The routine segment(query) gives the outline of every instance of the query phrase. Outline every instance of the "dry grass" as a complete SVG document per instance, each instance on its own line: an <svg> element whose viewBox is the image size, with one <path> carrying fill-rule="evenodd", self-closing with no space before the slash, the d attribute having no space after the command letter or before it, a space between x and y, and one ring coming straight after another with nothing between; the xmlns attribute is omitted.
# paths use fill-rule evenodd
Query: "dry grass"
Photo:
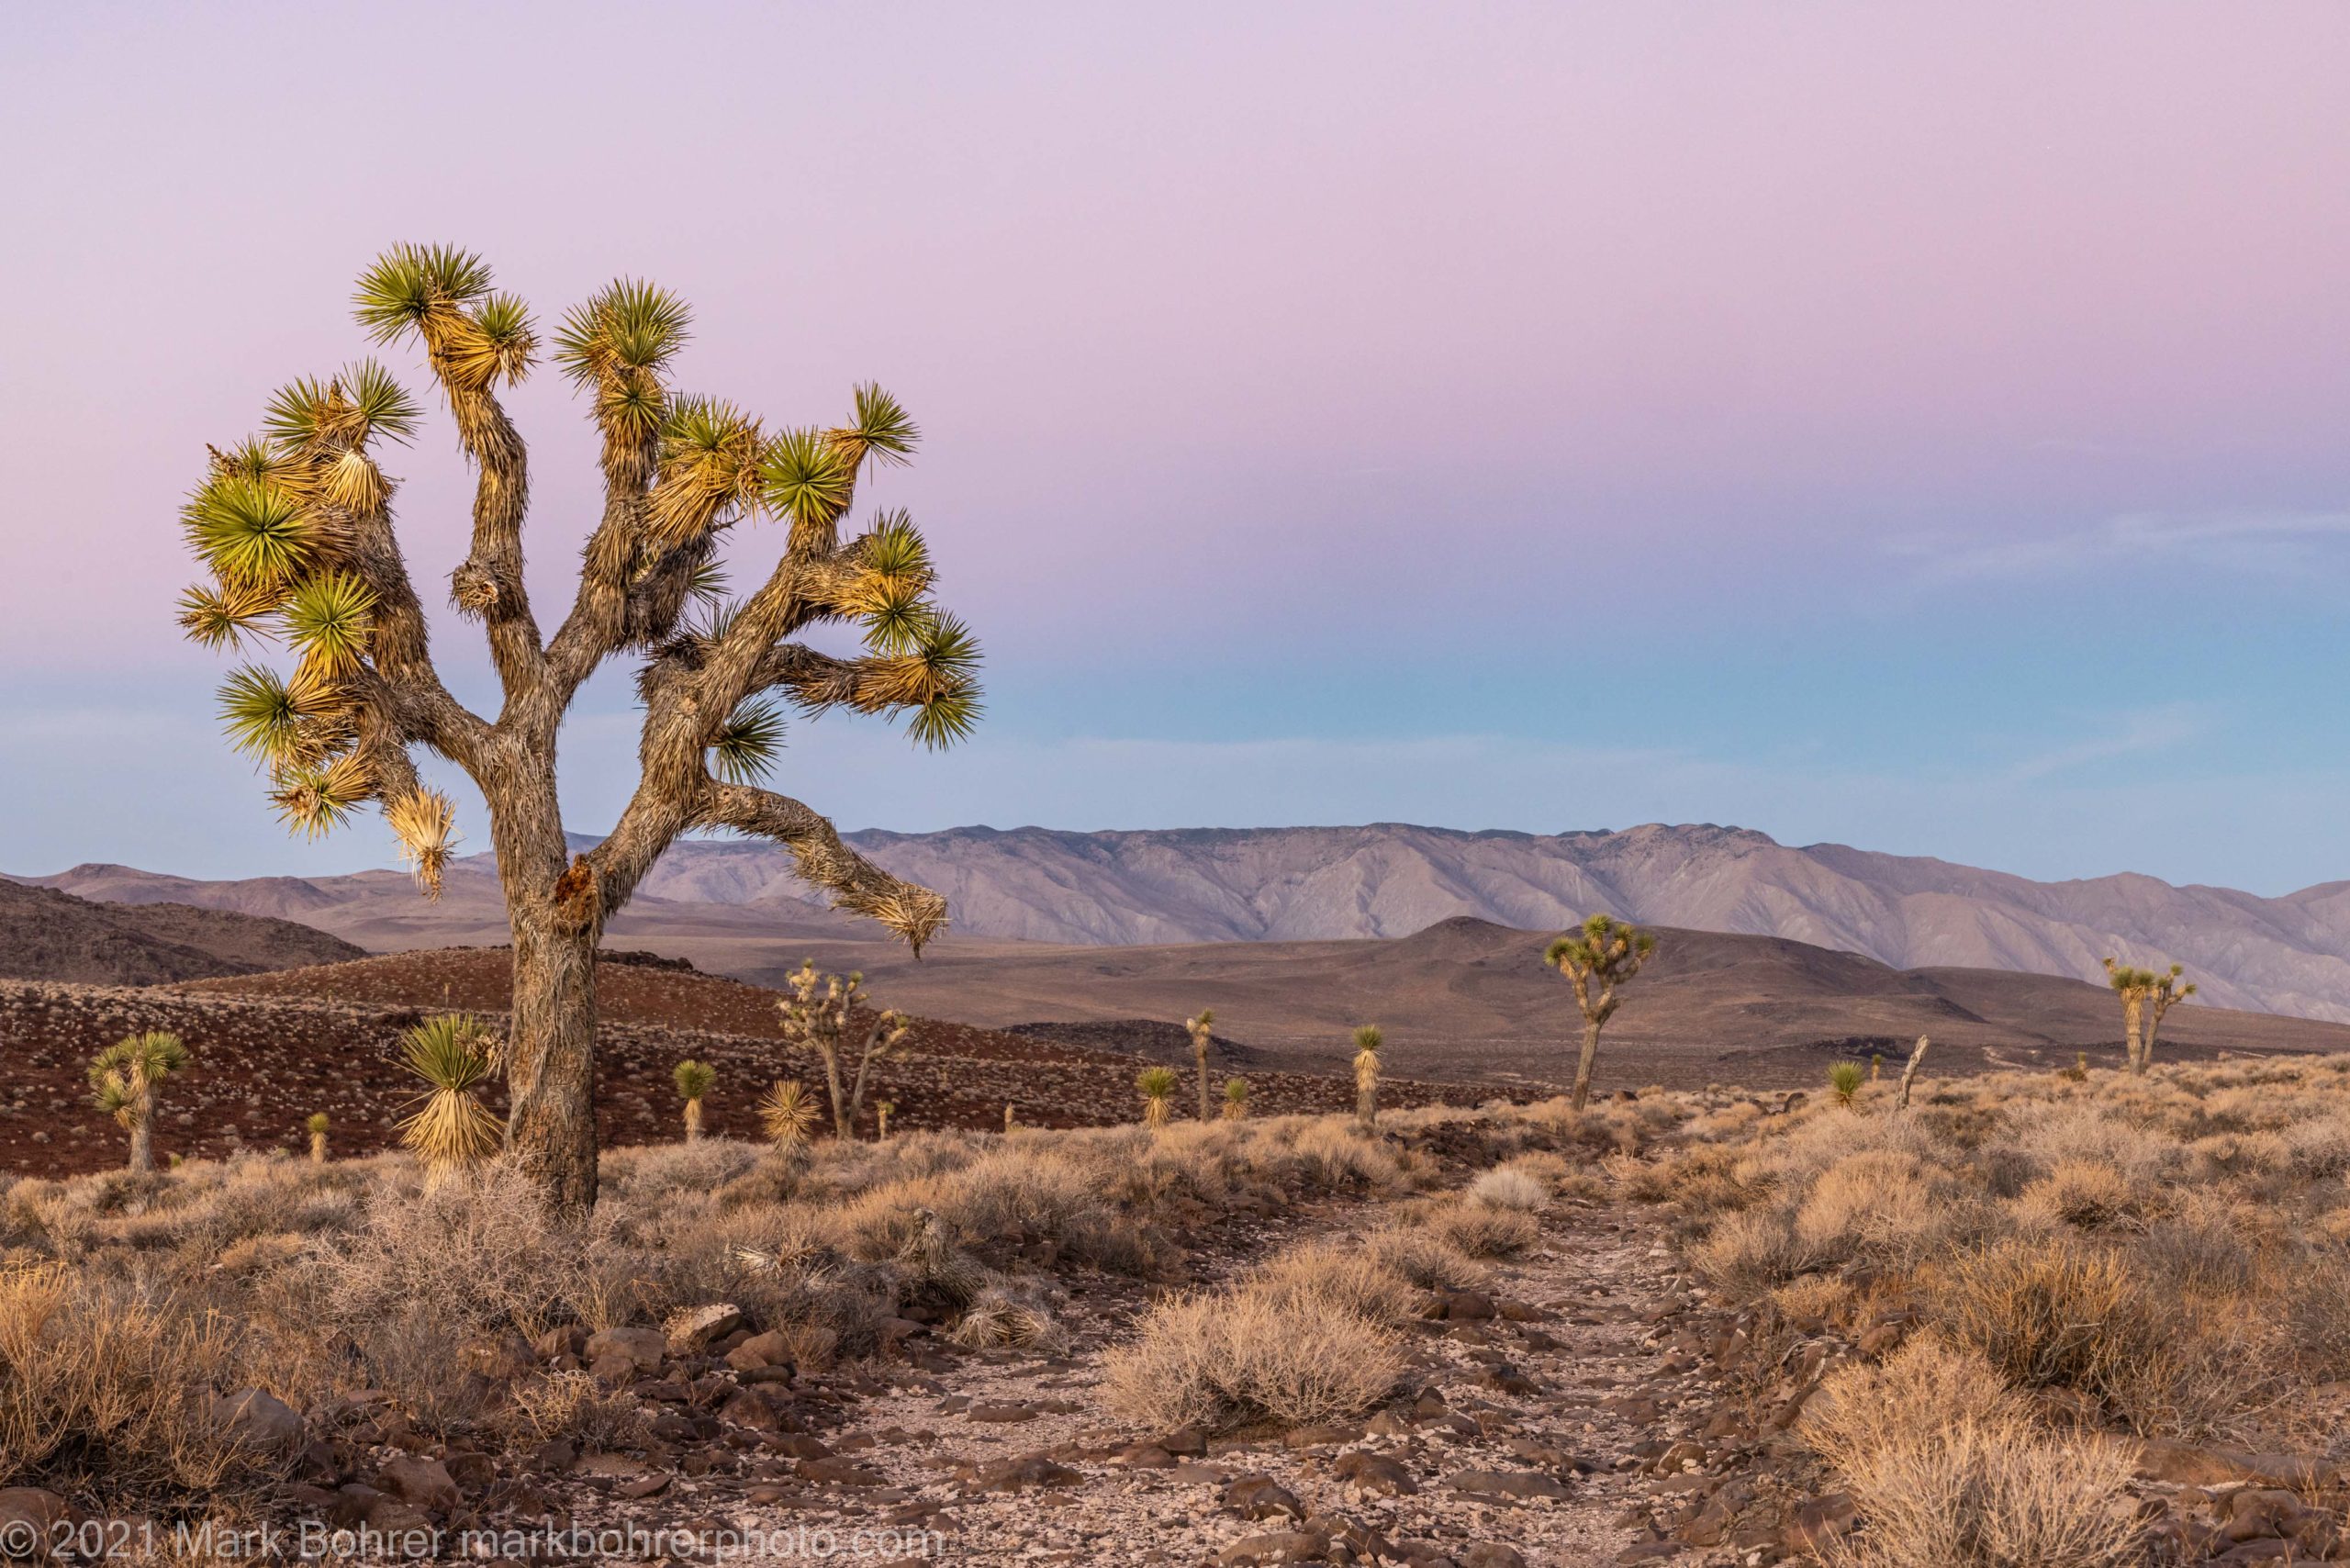
<svg viewBox="0 0 2350 1568"><path fill-rule="evenodd" d="M1305 1293L1281 1295L1247 1289L1187 1295L1159 1305L1138 1327L1134 1340L1105 1356L1101 1393L1107 1407L1126 1419L1158 1431L1193 1424L1219 1431L1266 1418L1290 1426L1326 1424L1359 1416L1390 1392L1404 1368L1397 1335L1354 1312Z"/></svg>

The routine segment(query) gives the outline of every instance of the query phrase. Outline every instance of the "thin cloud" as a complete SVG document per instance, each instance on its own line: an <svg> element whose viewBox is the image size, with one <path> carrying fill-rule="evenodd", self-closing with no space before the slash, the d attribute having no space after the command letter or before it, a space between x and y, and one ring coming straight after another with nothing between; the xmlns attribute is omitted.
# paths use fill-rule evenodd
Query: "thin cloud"
<svg viewBox="0 0 2350 1568"><path fill-rule="evenodd" d="M2177 702L2123 713L2119 725L2104 734L2025 759L2005 770L2001 778L2009 784L2022 784L2103 762L2166 750L2200 736L2210 727L2208 711L2197 704Z"/></svg>
<svg viewBox="0 0 2350 1568"><path fill-rule="evenodd" d="M2087 529L2039 537L1983 540L1945 535L1914 535L1888 542L1886 552L1916 564L1915 578L1921 587L2014 580L2100 572L2123 565L2160 562L2266 576L2300 572L2340 555L2340 542L2350 533L2350 511L2309 511L2202 514L2137 513L2116 516Z"/></svg>

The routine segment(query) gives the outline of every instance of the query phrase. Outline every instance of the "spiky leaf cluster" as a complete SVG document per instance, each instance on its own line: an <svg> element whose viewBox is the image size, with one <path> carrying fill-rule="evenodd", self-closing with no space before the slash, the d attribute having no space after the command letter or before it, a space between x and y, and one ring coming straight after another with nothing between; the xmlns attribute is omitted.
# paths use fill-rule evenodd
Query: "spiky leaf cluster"
<svg viewBox="0 0 2350 1568"><path fill-rule="evenodd" d="M770 1140L786 1151L796 1149L806 1143L822 1114L813 1097L798 1080L786 1080L776 1082L760 1103L761 1122Z"/></svg>
<svg viewBox="0 0 2350 1568"><path fill-rule="evenodd" d="M95 1055L87 1070L95 1105L129 1130L152 1114L154 1086L188 1067L191 1057L182 1038L169 1031L150 1031L127 1036Z"/></svg>
<svg viewBox="0 0 2350 1568"><path fill-rule="evenodd" d="M427 1087L413 1111L399 1125L404 1143L431 1167L441 1170L475 1164L489 1157L500 1144L500 1123L475 1098L473 1091L498 1070L497 1038L476 1019L458 1014L431 1017L407 1032L402 1040L403 1065Z"/></svg>
<svg viewBox="0 0 2350 1568"><path fill-rule="evenodd" d="M689 1058L679 1062L673 1068L673 1081L679 1098L688 1103L702 1100L715 1084L716 1070L710 1063Z"/></svg>

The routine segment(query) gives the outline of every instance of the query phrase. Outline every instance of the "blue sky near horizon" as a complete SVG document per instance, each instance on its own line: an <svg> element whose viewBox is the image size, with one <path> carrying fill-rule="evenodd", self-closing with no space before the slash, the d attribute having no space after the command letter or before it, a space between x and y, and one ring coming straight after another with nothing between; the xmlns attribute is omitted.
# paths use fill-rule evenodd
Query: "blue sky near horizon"
<svg viewBox="0 0 2350 1568"><path fill-rule="evenodd" d="M0 478L0 869L38 873L101 858L205 876L343 870L389 858L380 832L288 841L207 718L222 662L174 641L169 606L188 577L172 516L207 442L237 439L275 383L358 355L348 279L391 240L444 238L478 247L545 321L615 272L660 277L697 308L681 379L788 423L829 418L858 378L890 385L925 427L923 455L874 491L915 510L990 656L988 722L968 747L932 756L870 722L803 723L775 782L851 827L1259 825L1387 820L1536 831L1705 820L2058 879L2132 870L2271 893L2350 876L2350 122L2339 113L2350 13L2327 6L1983 6L1947 15L1820 5L1483 6L1468 29L1429 7L1135 7L668 6L729 47L644 73L643 10L520 4L386 14L264 6L25 12L0 72L0 127L27 154L0 171L20 240L0 261L15 305ZM559 377L543 371L511 399L533 449L532 588L549 625L593 500L592 437ZM457 554L466 483L439 410L396 471L412 566L429 600ZM564 737L570 824L605 826L631 780L630 692L618 668L593 684ZM490 681L472 628L442 615L435 643L463 695L487 703ZM639 105L617 124L576 106ZM746 570L767 536L737 530Z"/></svg>

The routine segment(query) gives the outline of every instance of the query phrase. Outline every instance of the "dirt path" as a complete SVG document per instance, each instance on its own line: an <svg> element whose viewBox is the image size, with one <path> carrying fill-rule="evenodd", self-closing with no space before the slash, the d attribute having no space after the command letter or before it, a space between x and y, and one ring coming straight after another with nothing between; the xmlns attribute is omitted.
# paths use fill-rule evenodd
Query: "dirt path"
<svg viewBox="0 0 2350 1568"><path fill-rule="evenodd" d="M769 1435L736 1474L674 1475L655 1496L622 1503L623 1475L568 1499L579 1522L766 1532L769 1556L812 1561L827 1540L845 1562L856 1539L870 1561L1176 1565L1292 1562L1580 1565L1655 1561L1751 1562L1776 1555L1745 1547L1685 1548L1658 1539L1650 1517L1695 1513L1729 1456L1669 1447L1705 1425L1719 1395L1700 1372L1696 1327L1701 1314L1654 1222L1623 1204L1558 1202L1544 1216L1539 1248L1495 1267L1490 1292L1450 1298L1446 1319L1415 1326L1404 1395L1364 1423L1347 1428L1186 1442L1118 1427L1095 1404L1103 1349L1127 1335L1142 1293L1126 1282L1096 1282L1067 1305L1077 1347L1059 1361L1021 1356L926 1357L881 1385L837 1377L802 1385L803 1399L839 1402L819 1434ZM1286 1215L1286 1237L1375 1219L1373 1206Z"/></svg>

